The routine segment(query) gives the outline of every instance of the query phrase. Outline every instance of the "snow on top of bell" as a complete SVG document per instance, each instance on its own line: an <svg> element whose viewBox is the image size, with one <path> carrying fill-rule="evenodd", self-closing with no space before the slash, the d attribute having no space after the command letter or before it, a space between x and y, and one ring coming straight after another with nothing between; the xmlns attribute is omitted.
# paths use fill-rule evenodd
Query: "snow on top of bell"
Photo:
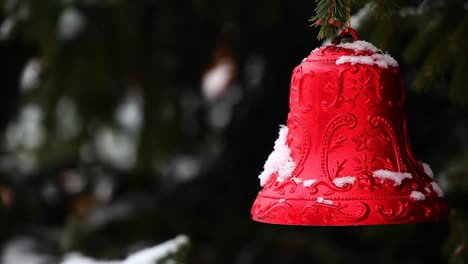
<svg viewBox="0 0 468 264"><path fill-rule="evenodd" d="M369 42L361 40L354 40L356 41L337 44L327 45L316 48L311 53L310 61L324 61L325 57L328 60L334 61L336 65L346 64L348 63L352 65L359 64L374 66L384 69L388 69L390 67L398 67L398 62L391 56Z"/></svg>
<svg viewBox="0 0 468 264"><path fill-rule="evenodd" d="M355 65L355 64L376 65L381 68L387 69L389 66L394 67L398 67L398 62L392 57L388 54L385 54L379 49L372 44L368 42L360 40L356 40L356 41L348 43L344 43L336 45L338 47L353 50L355 54L351 55L345 55L341 56L334 62L338 65L348 63ZM362 54L362 52L370 52L370 54Z"/></svg>
<svg viewBox="0 0 468 264"><path fill-rule="evenodd" d="M383 52L372 44L366 41L361 40L357 40L353 42L342 43L335 46L339 47L353 50L356 52L356 53L362 51L370 51L374 53L379 53Z"/></svg>

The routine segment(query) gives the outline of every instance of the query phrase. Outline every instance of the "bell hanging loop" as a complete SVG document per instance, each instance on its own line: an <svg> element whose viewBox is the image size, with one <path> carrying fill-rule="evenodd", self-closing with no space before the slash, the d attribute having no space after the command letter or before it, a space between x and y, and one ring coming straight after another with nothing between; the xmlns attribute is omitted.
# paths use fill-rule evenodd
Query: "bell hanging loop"
<svg viewBox="0 0 468 264"><path fill-rule="evenodd" d="M356 41L359 40L357 33L353 28L349 27L346 27L343 29L333 38L332 43L332 44L336 45L340 44L343 38L351 36L355 42Z"/></svg>

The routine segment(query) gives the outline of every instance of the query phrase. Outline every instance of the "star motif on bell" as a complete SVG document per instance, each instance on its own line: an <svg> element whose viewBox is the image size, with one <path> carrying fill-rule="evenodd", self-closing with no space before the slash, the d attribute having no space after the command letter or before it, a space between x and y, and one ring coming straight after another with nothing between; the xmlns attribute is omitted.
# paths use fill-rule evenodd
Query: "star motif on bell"
<svg viewBox="0 0 468 264"><path fill-rule="evenodd" d="M361 104L365 104L370 109L375 106L377 102L376 99L381 100L381 96L377 90L378 82L371 71L367 69L358 70L354 68L344 72L345 79L343 84L344 88L344 98L345 102L351 104L353 108Z"/></svg>
<svg viewBox="0 0 468 264"><path fill-rule="evenodd" d="M371 151L373 150L372 145L372 144L375 139L376 138L368 134L368 132L363 128L359 135L353 138L352 140L356 145L356 149L357 151L361 151L366 150Z"/></svg>
<svg viewBox="0 0 468 264"><path fill-rule="evenodd" d="M371 99L370 94L373 89L374 89L372 81L372 75L368 74L358 74L358 78L348 80L353 84L348 87L348 88L351 92L352 98L350 99L355 100L361 95L365 97L365 103L367 104L369 103ZM366 72L367 73L367 69Z"/></svg>

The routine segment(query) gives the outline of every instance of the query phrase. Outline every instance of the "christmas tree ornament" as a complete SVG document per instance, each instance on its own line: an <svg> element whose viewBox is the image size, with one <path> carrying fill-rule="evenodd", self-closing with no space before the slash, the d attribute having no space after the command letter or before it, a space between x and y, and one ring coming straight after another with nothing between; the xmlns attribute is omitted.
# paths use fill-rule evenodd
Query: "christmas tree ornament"
<svg viewBox="0 0 468 264"><path fill-rule="evenodd" d="M255 200L251 210L253 220L266 223L290 225L329 225L333 226L393 224L413 223L444 220L447 216L448 206L429 166L416 158L410 145L404 108L405 90L401 73L396 60L368 42L359 40L355 31L346 27L330 45L317 48L294 69L290 85L289 112L286 126L280 126L279 135L259 177L262 188ZM349 34L354 42L341 43L341 39Z"/></svg>

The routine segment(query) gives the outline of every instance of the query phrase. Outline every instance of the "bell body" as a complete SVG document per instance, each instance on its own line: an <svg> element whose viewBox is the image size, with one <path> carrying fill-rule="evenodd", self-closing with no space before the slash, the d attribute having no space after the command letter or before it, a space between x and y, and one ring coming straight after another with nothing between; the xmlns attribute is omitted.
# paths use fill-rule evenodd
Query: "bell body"
<svg viewBox="0 0 468 264"><path fill-rule="evenodd" d="M403 81L396 61L364 40L351 43L325 46L315 50L294 69L291 81L287 126L281 128L280 135L260 177L262 187L251 209L253 219L260 222L291 225L357 225L398 224L441 220L447 216L448 208L444 200L442 191L434 180L430 167L417 159L411 149L406 126L406 115L403 108L405 94Z"/></svg>

